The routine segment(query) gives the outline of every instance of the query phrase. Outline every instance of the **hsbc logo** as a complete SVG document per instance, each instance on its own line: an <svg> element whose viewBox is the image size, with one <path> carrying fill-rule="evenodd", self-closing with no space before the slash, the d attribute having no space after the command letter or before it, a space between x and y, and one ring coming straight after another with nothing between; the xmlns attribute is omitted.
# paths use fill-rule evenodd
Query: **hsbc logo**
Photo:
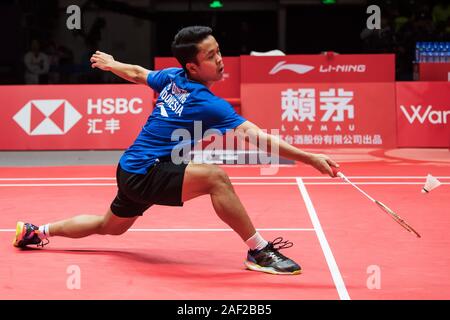
<svg viewBox="0 0 450 320"><path fill-rule="evenodd" d="M314 67L312 66L300 64L286 64L286 61L281 61L275 65L269 73L271 75L277 74L279 72L283 70L286 70L294 72L298 74L304 74L314 69Z"/></svg>
<svg viewBox="0 0 450 320"><path fill-rule="evenodd" d="M56 99L54 100L32 100L27 103L15 114L13 118L20 127L29 135L63 135L69 131L83 116L66 100L62 99Z"/></svg>

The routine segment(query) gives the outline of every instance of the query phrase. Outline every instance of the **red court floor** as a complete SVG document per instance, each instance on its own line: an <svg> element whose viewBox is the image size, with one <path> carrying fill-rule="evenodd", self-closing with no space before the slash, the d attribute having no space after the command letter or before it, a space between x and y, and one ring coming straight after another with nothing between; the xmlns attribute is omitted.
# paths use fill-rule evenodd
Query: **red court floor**
<svg viewBox="0 0 450 320"><path fill-rule="evenodd" d="M254 223L264 237L271 240L279 236L294 242L294 247L281 251L301 264L304 274L296 276L277 276L245 270L243 263L247 248L237 235L215 215L208 195L186 202L183 208L154 206L123 236L93 236L82 239L51 238L48 247L20 250L12 246L16 220L28 221L38 225L80 214L104 214L116 192L113 166L29 167L0 167L0 197L2 212L0 223L0 299L303 299L450 299L450 279L448 272L450 261L450 163L445 161L400 160L393 156L378 154L374 159L343 157L340 162L343 172L371 196L385 203L411 224L423 237L419 239L409 233L351 186L339 180L322 176L313 169L301 164L281 166L275 175L261 175L261 166L223 166ZM428 194L420 193L426 177L430 172L444 184ZM75 275L77 271L79 288L70 288Z"/></svg>

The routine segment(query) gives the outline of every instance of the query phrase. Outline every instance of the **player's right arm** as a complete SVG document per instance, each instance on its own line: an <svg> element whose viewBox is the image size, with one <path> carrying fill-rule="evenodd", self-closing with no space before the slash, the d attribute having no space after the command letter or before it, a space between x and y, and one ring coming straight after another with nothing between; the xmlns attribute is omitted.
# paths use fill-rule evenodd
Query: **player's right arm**
<svg viewBox="0 0 450 320"><path fill-rule="evenodd" d="M100 51L96 51L92 56L90 60L92 64L91 67L94 68L98 68L105 71L110 71L122 78L126 80L134 83L143 84L147 84L147 78L150 71L140 66L136 65L122 63L118 61L114 60L113 56L106 53Z"/></svg>

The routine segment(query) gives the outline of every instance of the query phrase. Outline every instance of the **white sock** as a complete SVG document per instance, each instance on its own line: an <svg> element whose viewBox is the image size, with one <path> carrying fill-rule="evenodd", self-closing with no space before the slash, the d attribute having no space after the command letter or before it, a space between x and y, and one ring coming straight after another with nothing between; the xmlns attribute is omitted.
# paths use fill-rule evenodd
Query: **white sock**
<svg viewBox="0 0 450 320"><path fill-rule="evenodd" d="M260 250L264 248L268 243L257 231L252 237L245 241L251 250Z"/></svg>
<svg viewBox="0 0 450 320"><path fill-rule="evenodd" d="M46 224L39 227L39 231L40 231L38 235L41 239L45 239L49 237L50 237L49 226L49 224Z"/></svg>

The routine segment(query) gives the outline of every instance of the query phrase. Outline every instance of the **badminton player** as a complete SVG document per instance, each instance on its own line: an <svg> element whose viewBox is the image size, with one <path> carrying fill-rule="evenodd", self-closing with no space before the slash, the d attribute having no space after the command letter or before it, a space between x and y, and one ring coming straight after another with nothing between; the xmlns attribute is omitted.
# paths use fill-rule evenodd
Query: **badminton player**
<svg viewBox="0 0 450 320"><path fill-rule="evenodd" d="M301 274L301 266L278 251L283 248L292 247L292 243L280 237L268 242L255 228L233 187L227 174L218 166L209 164L198 164L190 162L175 163L171 158L172 150L179 143L171 139L173 131L177 129L186 129L193 135L193 121L201 121L204 129L215 129L223 133L229 129L252 130L278 147L280 156L311 165L323 174L334 175L330 166L337 167L336 163L325 155L307 153L273 136L266 134L254 124L237 114L229 103L210 92L211 85L223 78L224 66L218 43L212 34L211 28L202 26L191 26L181 30L175 35L172 45L172 52L183 68L170 68L157 71L151 71L141 67L116 61L111 55L98 51L91 56L92 67L110 72L130 82L147 85L160 94L155 108L133 144L126 150L120 159L116 174L118 191L105 215L80 215L65 220L49 223L39 227L29 223L17 222L14 246L22 248L28 245L44 245L48 243L48 238L56 236L72 238L80 238L95 234L104 235L120 235L126 232L143 213L153 205L182 206L184 202L203 195L209 195L214 209L219 218L232 228L249 247L245 264L248 269L275 274Z"/></svg>

